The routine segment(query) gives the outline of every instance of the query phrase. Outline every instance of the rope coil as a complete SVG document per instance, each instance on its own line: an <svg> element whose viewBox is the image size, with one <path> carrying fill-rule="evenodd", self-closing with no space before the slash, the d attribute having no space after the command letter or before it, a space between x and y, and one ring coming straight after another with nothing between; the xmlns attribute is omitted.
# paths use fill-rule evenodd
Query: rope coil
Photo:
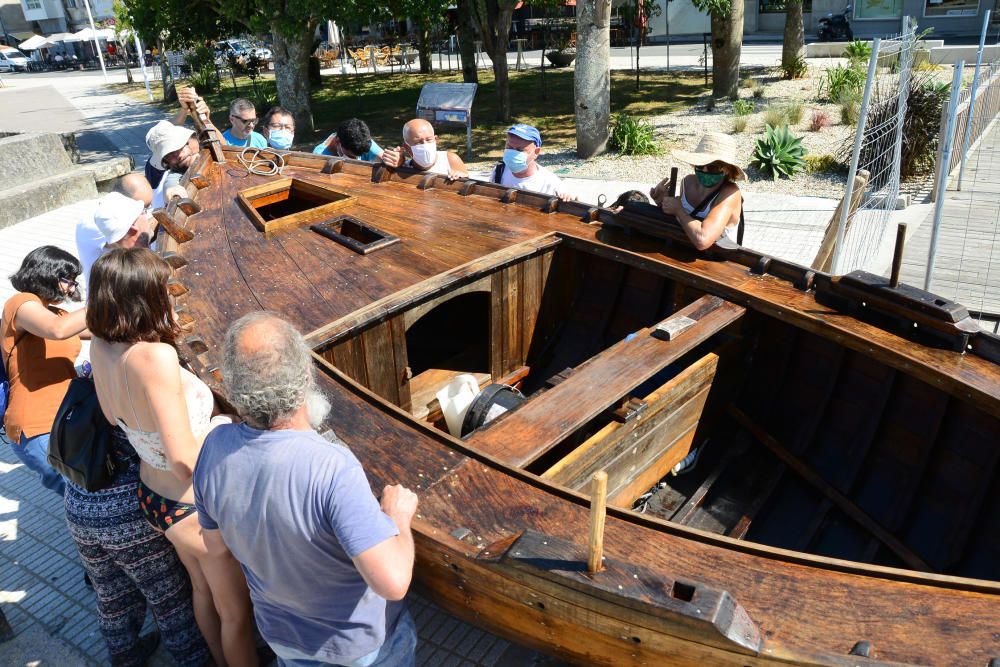
<svg viewBox="0 0 1000 667"><path fill-rule="evenodd" d="M239 155L239 161L249 174L264 176L280 175L286 166L282 154L268 148L259 148L250 146L244 148Z"/></svg>

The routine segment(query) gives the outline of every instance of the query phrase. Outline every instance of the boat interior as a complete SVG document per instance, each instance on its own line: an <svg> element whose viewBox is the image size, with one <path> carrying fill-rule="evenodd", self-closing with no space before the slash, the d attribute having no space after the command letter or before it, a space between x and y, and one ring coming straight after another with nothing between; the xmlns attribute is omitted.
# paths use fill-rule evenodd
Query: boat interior
<svg viewBox="0 0 1000 667"><path fill-rule="evenodd" d="M1000 579L1000 420L943 391L840 344L673 280L655 266L576 238L555 235L532 254L477 271L452 285L386 306L325 339L315 351L349 377L416 418L448 432L438 392L460 375L471 375L482 388L494 383L516 387L526 400L461 437L465 447L560 486L587 493L594 472L606 471L608 504L729 537L828 557L995 581ZM695 449L697 464L686 474L672 475L672 469Z"/></svg>

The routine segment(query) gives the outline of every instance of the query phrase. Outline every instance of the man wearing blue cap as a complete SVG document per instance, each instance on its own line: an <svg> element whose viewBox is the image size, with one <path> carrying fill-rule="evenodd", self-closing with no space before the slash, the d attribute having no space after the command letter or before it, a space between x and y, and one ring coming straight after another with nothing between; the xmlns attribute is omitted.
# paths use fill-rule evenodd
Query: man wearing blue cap
<svg viewBox="0 0 1000 667"><path fill-rule="evenodd" d="M536 161L542 144L540 133L535 127L524 124L515 124L508 130L502 162L495 167L490 181L508 187L556 196L566 202L575 198L565 190L560 178Z"/></svg>

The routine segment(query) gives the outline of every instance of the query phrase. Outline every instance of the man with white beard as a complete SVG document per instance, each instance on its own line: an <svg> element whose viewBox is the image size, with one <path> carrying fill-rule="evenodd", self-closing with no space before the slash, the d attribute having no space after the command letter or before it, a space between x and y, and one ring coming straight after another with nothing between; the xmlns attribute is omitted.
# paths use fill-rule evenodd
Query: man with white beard
<svg viewBox="0 0 1000 667"><path fill-rule="evenodd" d="M316 432L331 408L316 388L310 350L296 328L273 313L257 312L236 320L227 333L224 348L223 372L226 394L245 422L217 427L207 436L194 472L195 500L207 548L218 558L235 557L244 569L259 629L283 665L413 665L416 641L415 625L402 602L411 581L414 558L411 522L417 507L417 495L400 485L385 486L380 504L373 495L359 461L342 443L329 440Z"/></svg>

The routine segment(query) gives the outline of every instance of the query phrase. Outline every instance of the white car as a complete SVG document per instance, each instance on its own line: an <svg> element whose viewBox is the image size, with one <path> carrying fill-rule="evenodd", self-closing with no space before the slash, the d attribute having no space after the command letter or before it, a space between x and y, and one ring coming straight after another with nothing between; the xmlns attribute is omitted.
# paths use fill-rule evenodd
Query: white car
<svg viewBox="0 0 1000 667"><path fill-rule="evenodd" d="M217 43L217 49L222 56L233 54L239 56L243 56L253 54L259 58L266 61L271 61L273 57L271 50L265 47L261 47L255 46L246 40L234 39L230 39L221 41Z"/></svg>
<svg viewBox="0 0 1000 667"><path fill-rule="evenodd" d="M13 71L27 71L29 60L23 53L12 47L0 46L0 71L10 72Z"/></svg>

